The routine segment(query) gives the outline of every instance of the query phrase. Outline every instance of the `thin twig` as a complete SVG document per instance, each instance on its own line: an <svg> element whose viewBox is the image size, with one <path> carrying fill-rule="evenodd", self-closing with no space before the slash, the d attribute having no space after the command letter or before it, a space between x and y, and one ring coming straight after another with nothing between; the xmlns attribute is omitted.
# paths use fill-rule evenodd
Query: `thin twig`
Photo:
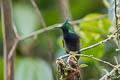
<svg viewBox="0 0 120 80"><path fill-rule="evenodd" d="M10 60L14 54L14 52L19 41L18 39L15 39L15 41L10 51L8 56L8 60Z"/></svg>
<svg viewBox="0 0 120 80"><path fill-rule="evenodd" d="M98 20L104 18L108 17L109 16L105 14L103 15L95 18L87 19L81 19L73 21L70 21L70 23L74 25L74 24L78 24L82 22L86 22Z"/></svg>
<svg viewBox="0 0 120 80"><path fill-rule="evenodd" d="M57 0L58 7L61 19L63 21L67 18L65 17L69 17L70 20L71 18L71 14L69 8L69 3L68 5L69 1L70 0Z"/></svg>
<svg viewBox="0 0 120 80"><path fill-rule="evenodd" d="M115 61L117 65L119 64L116 56L114 56Z"/></svg>
<svg viewBox="0 0 120 80"><path fill-rule="evenodd" d="M89 46L85 48L83 48L78 51L76 51L76 53L84 51L89 49L100 45L107 42L116 36L113 36L119 31L115 31L117 32L112 33L108 38L93 45ZM110 63L99 59L92 56L80 54L76 54L76 55L81 56L85 56L96 60L107 64L112 66L113 68L113 66L116 67ZM63 56L58 57L61 59L69 57L71 54L67 54Z"/></svg>
<svg viewBox="0 0 120 80"><path fill-rule="evenodd" d="M48 32L44 33L46 34L46 36L48 44L49 52L50 64L53 76L54 80L56 80L56 76L54 72L53 61L52 52L53 54L53 47L50 36L49 36ZM37 5L35 2L35 0L31 0L32 5L39 17L41 23L44 29L45 28L47 27L45 22L42 16L42 14Z"/></svg>
<svg viewBox="0 0 120 80"><path fill-rule="evenodd" d="M13 30L12 17L12 4L11 6L12 1L10 0L1 0L1 4L0 2L1 6L1 10L2 18L2 29L3 39L3 43L4 47L3 45L4 53L4 80L14 80L14 56L12 56L12 57L8 62L8 56L12 46L14 43L14 37L15 39Z"/></svg>
<svg viewBox="0 0 120 80"><path fill-rule="evenodd" d="M21 38L20 39L21 41L26 39L37 35L41 33L45 32L49 30L51 30L56 26L50 26L52 27L47 27L36 31L28 35L24 36Z"/></svg>
<svg viewBox="0 0 120 80"><path fill-rule="evenodd" d="M83 51L84 51L91 48L95 47L107 42L116 36L113 36L119 31L117 31L115 32L106 39L97 43L92 45L85 48L80 49L77 53Z"/></svg>
<svg viewBox="0 0 120 80"><path fill-rule="evenodd" d="M30 0L32 4L33 7L40 18L38 19L40 19L40 23L41 23L43 27L46 27L46 25L41 13L35 2L35 0Z"/></svg>
<svg viewBox="0 0 120 80"><path fill-rule="evenodd" d="M113 79L111 78L113 77L114 78L117 77L115 78L119 77L115 75L118 75L118 70L119 72L120 65L115 66L118 68L115 68L110 72L106 74L101 78L98 80L115 80ZM116 78L116 80L117 80L117 79ZM119 79L118 78L118 80L119 80Z"/></svg>
<svg viewBox="0 0 120 80"><path fill-rule="evenodd" d="M51 26L49 26L45 28L38 30L28 35L22 37L20 40L24 40L24 39L32 37L39 34L53 29L58 26L60 26L64 23L59 23L61 24L55 24ZM69 22L73 25L78 24L82 22L87 22L97 20L104 18L108 17L107 16L106 13L105 15L98 17L90 19L81 19L73 21L71 21Z"/></svg>
<svg viewBox="0 0 120 80"><path fill-rule="evenodd" d="M115 9L115 20L116 26L115 24L117 31L119 28L118 22L117 11L117 2L118 1L114 0L115 2L114 1ZM120 47L119 36L119 30L117 33L118 44L118 48L120 51Z"/></svg>
<svg viewBox="0 0 120 80"><path fill-rule="evenodd" d="M101 62L110 66L116 68L115 65L111 64L111 63L100 59L95 57L92 55L79 54L75 54L75 56L81 56L79 57L83 56L81 57L87 57L95 60ZM66 55L58 57L61 59L69 57L71 54L68 54Z"/></svg>
<svg viewBox="0 0 120 80"><path fill-rule="evenodd" d="M76 51L76 53L84 51L89 49L100 45L107 42L113 38L114 38L114 36L118 31L115 32L111 34L113 35L111 35L106 39L95 44L87 47L85 48L83 48L78 51ZM102 60L89 55L77 54L75 55L81 56L88 57L93 59L104 63L109 65L113 67L116 67L114 65L108 62ZM71 54L69 54L59 57L61 59L69 57Z"/></svg>
<svg viewBox="0 0 120 80"><path fill-rule="evenodd" d="M17 39L20 39L20 35L19 37L18 32L16 28L15 24L13 24L14 33Z"/></svg>

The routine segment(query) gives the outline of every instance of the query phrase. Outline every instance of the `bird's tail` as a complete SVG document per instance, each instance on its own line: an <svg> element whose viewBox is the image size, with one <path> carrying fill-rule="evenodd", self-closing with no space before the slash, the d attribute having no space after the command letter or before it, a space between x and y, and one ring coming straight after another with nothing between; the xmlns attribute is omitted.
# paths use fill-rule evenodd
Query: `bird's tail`
<svg viewBox="0 0 120 80"><path fill-rule="evenodd" d="M80 57L81 56L76 56L76 57L79 62ZM80 54L80 52L77 53Z"/></svg>

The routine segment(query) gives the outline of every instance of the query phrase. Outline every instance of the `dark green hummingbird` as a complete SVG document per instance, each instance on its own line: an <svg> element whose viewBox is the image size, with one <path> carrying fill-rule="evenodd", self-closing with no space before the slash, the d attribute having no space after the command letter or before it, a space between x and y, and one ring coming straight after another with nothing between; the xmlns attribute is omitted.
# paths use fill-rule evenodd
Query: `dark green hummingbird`
<svg viewBox="0 0 120 80"><path fill-rule="evenodd" d="M75 52L80 50L80 37L75 31L71 24L68 22L68 18L67 18L62 26L60 27L63 33L63 46L65 49L68 55L70 52L71 51ZM78 55L77 57L76 55L77 61L79 59ZM80 54L80 52L77 53Z"/></svg>

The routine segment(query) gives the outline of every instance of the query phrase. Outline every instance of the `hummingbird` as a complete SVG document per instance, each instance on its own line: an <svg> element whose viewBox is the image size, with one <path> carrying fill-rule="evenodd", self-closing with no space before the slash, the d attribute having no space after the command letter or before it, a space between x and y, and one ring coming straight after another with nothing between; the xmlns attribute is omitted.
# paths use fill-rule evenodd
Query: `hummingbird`
<svg viewBox="0 0 120 80"><path fill-rule="evenodd" d="M59 27L62 31L63 33L63 46L65 49L67 54L70 54L70 50L71 51L75 52L80 50L80 37L75 31L72 25L68 22L68 17L63 24L63 25ZM77 60L79 59L79 56L76 56ZM80 54L80 52L77 53Z"/></svg>

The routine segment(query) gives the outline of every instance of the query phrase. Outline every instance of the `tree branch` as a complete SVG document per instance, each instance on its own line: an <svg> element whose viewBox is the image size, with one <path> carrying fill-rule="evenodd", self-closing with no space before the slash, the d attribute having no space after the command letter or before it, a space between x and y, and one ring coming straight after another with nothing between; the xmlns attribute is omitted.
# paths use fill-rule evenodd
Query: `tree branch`
<svg viewBox="0 0 120 80"><path fill-rule="evenodd" d="M120 66L120 65L119 65L117 60L116 57L114 57L117 64L117 67L116 65L117 68L115 68L110 72L105 75L101 78L98 80L115 80L120 79L120 72L119 74L120 68L119 70ZM118 31L119 27L118 22L117 9L117 0L114 0L115 10L114 14L115 12L115 25L117 30L116 35L117 33L118 44L118 48L120 51L120 46L119 42L120 44L119 39L119 29Z"/></svg>
<svg viewBox="0 0 120 80"><path fill-rule="evenodd" d="M68 5L69 1L70 0L57 0L58 8L60 15L61 20L63 21L67 18L65 17L69 17L69 19L71 19L71 15L69 9L69 3Z"/></svg>
<svg viewBox="0 0 120 80"><path fill-rule="evenodd" d="M111 63L100 59L95 57L92 55L79 54L75 54L75 56L86 57L90 58L103 63L108 65L114 68L116 68L116 66L112 64ZM66 54L68 55L60 56L59 59L61 59L66 58L70 56L72 54Z"/></svg>
<svg viewBox="0 0 120 80"><path fill-rule="evenodd" d="M54 29L54 27L60 26L64 23L59 23L61 24L57 24L50 26L47 27L36 31L28 35L22 37L20 40L25 40L23 39L29 38L44 32ZM97 20L104 18L108 17L106 16L108 15L104 15L96 18L88 19L81 19L73 21L71 21L69 22L73 25L78 24L82 22L87 22Z"/></svg>
<svg viewBox="0 0 120 80"><path fill-rule="evenodd" d="M13 24L14 33L17 39L20 39L20 37L17 31L15 24Z"/></svg>
<svg viewBox="0 0 120 80"><path fill-rule="evenodd" d="M74 25L74 24L78 24L82 22L86 22L98 20L104 18L108 17L108 15L106 14L103 15L95 18L87 19L79 19L74 21L70 21L70 23Z"/></svg>
<svg viewBox="0 0 120 80"><path fill-rule="evenodd" d="M19 41L20 40L16 39L10 51L8 56L8 60L10 60L14 54L16 48Z"/></svg>
<svg viewBox="0 0 120 80"><path fill-rule="evenodd" d="M118 1L114 0L115 10L114 14L115 12L115 22L116 30L120 29L119 28L118 25L119 27L118 23L118 19L117 12L117 2ZM119 32L117 32L118 45L118 49L120 50L120 46L119 37Z"/></svg>
<svg viewBox="0 0 120 80"><path fill-rule="evenodd" d="M51 40L51 39L48 32L44 33L46 34L47 42L48 42L49 54L49 60L52 72L54 80L56 80L56 76L54 72L53 61L52 52L53 54L53 46ZM42 14L38 7L37 8L37 3L36 5L35 0L31 0L32 5L39 17L41 23L44 29L45 28L47 27L45 22L42 16Z"/></svg>
<svg viewBox="0 0 120 80"><path fill-rule="evenodd" d="M32 5L36 12L39 17L40 21L40 22L44 28L45 26L46 28L46 25L41 13L35 2L35 0L30 0L32 4Z"/></svg>
<svg viewBox="0 0 120 80"><path fill-rule="evenodd" d="M120 71L119 69L120 68L120 65L118 65L116 66L117 68L115 68L110 72L104 75L102 78L99 79L99 80L117 80L118 79L119 80L120 79L120 76L119 76L120 75L119 71ZM117 79L114 78L117 78ZM118 75L119 74L119 75ZM118 75L118 76L117 75Z"/></svg>
<svg viewBox="0 0 120 80"><path fill-rule="evenodd" d="M12 21L12 17L11 4L11 0L3 0L1 1L1 5L2 19L2 27L3 41L4 56L4 80L14 80L14 56L12 56L12 57L9 61L8 59L8 55L10 51L12 46L14 43L14 37L15 39L14 34Z"/></svg>
<svg viewBox="0 0 120 80"><path fill-rule="evenodd" d="M117 32L112 33L108 38L104 40L92 45L85 48L80 49L78 52L76 52L76 53L90 49L91 48L97 47L98 46L109 41L110 40L115 37L114 35L119 31L115 31Z"/></svg>
<svg viewBox="0 0 120 80"><path fill-rule="evenodd" d="M108 38L93 45L89 46L85 48L79 49L81 50L74 52L76 53L84 51L94 47L96 47L102 44L107 42L116 36L113 36L119 31L115 31L117 32L112 33ZM101 60L90 55L91 56L87 55L79 54L74 54L77 56L81 56L88 57L93 59L104 63L109 65L113 67L115 67L115 66L108 62ZM71 54L67 54L63 56L58 57L61 59L69 57Z"/></svg>

